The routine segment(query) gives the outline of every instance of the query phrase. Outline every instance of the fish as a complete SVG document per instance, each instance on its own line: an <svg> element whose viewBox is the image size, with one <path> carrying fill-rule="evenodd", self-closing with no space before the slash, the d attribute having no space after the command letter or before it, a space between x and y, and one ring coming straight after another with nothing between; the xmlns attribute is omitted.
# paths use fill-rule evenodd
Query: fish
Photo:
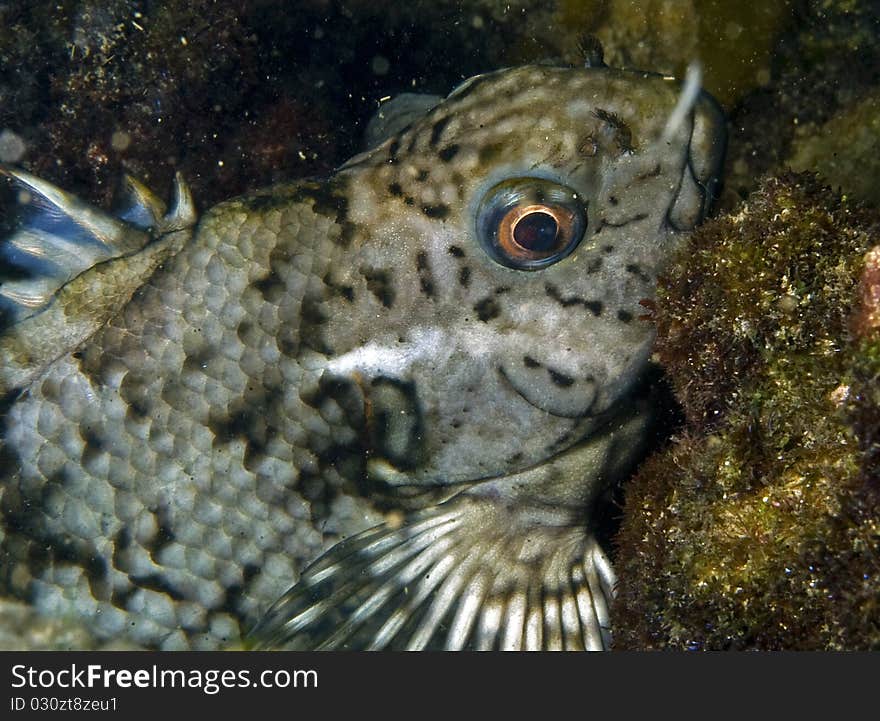
<svg viewBox="0 0 880 721"><path fill-rule="evenodd" d="M388 107L371 126L372 145L325 178L283 183L220 203L199 216L184 180L177 176L170 206L130 177L115 215L98 209L19 168L6 167L22 217L0 248L4 276L0 285L0 518L0 590L45 617L73 619L97 639L159 649L277 648L398 649L605 649L612 641L609 614L616 576L596 533L593 507L599 493L628 475L647 447L654 406L642 389L655 331L644 309L668 260L706 215L718 182L725 141L724 114L698 81L606 67L530 65L491 72L468 79L447 95Z"/></svg>

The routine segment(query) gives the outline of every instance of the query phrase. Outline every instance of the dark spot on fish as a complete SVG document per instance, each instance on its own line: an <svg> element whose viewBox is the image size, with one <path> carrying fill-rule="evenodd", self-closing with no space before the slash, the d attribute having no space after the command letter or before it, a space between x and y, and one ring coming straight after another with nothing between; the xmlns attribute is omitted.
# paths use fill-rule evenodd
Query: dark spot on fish
<svg viewBox="0 0 880 721"><path fill-rule="evenodd" d="M55 403L60 399L60 390L57 381L51 376L47 376L40 386L40 391L43 397L50 402Z"/></svg>
<svg viewBox="0 0 880 721"><path fill-rule="evenodd" d="M154 562L161 565L160 555L163 549L175 541L176 537L171 527L170 516L165 508L160 507L153 512L153 516L156 523L157 531L148 541L144 543L144 547Z"/></svg>
<svg viewBox="0 0 880 721"><path fill-rule="evenodd" d="M332 273L328 272L323 278L323 281L333 293L342 297L349 302L353 302L354 298L354 290L352 286L338 283L332 278Z"/></svg>
<svg viewBox="0 0 880 721"><path fill-rule="evenodd" d="M625 266L625 270L639 278L642 281L646 283L651 283L651 278L638 264L630 263Z"/></svg>
<svg viewBox="0 0 880 721"><path fill-rule="evenodd" d="M523 356L523 362L526 367L532 369L541 367L541 363L536 360L530 356L526 355L527 356Z"/></svg>
<svg viewBox="0 0 880 721"><path fill-rule="evenodd" d="M389 146L388 153L389 160L395 160L400 148L400 143L399 139L395 139Z"/></svg>
<svg viewBox="0 0 880 721"><path fill-rule="evenodd" d="M284 295L286 290L285 283L278 274L275 268L271 267L269 271L251 284L261 295L265 301L276 305Z"/></svg>
<svg viewBox="0 0 880 721"><path fill-rule="evenodd" d="M190 373L204 373L205 369L213 354L210 348L205 344L198 347L185 357L183 364L184 371Z"/></svg>
<svg viewBox="0 0 880 721"><path fill-rule="evenodd" d="M275 335L276 345L280 352L288 357L294 357L298 354L299 348L299 337L294 327L288 324L283 324Z"/></svg>
<svg viewBox="0 0 880 721"><path fill-rule="evenodd" d="M106 450L106 440L103 434L97 429L86 427L80 427L80 435L84 443L80 461L84 468L89 469L97 458L101 456Z"/></svg>
<svg viewBox="0 0 880 721"><path fill-rule="evenodd" d="M300 306L299 343L321 354L331 355L334 351L327 343L323 331L323 327L329 318L324 307L323 298L307 294L302 298Z"/></svg>
<svg viewBox="0 0 880 721"><path fill-rule="evenodd" d="M424 429L422 415L415 383L388 377L381 376L372 380L369 393L371 412L368 418L370 446L374 455L387 459L398 469L409 469L414 467L421 461L422 441Z"/></svg>
<svg viewBox="0 0 880 721"><path fill-rule="evenodd" d="M79 369L95 389L105 386L110 381L114 368L119 365L110 353L102 352L102 348L96 345L90 345L81 355L78 361Z"/></svg>
<svg viewBox="0 0 880 721"><path fill-rule="evenodd" d="M550 368L547 368L548 373L553 384L559 387L565 388L570 387L575 383L575 379L567 375Z"/></svg>
<svg viewBox="0 0 880 721"><path fill-rule="evenodd" d="M609 196L608 200L610 205L615 206L619 205L619 201L617 197L612 195L613 196Z"/></svg>
<svg viewBox="0 0 880 721"><path fill-rule="evenodd" d="M423 205L421 208L423 214L430 218L439 219L445 219L449 214L450 210L449 206L442 204L436 204L434 205Z"/></svg>
<svg viewBox="0 0 880 721"><path fill-rule="evenodd" d="M396 295L391 274L387 271L382 269L366 268L361 268L360 273L366 279L367 288L382 304L385 308L392 308Z"/></svg>
<svg viewBox="0 0 880 721"><path fill-rule="evenodd" d="M228 414L216 415L212 412L208 419L207 426L214 436L213 446L216 447L230 443L239 438L247 439L255 433L255 429L262 428L264 422L262 416L257 409L239 407L238 411L232 408Z"/></svg>
<svg viewBox="0 0 880 721"><path fill-rule="evenodd" d="M545 291L547 295L558 303L563 307L570 307L576 305L582 305L594 315L597 316L601 314L603 309L602 301L586 299L576 296L563 297L554 285L547 283L545 286Z"/></svg>
<svg viewBox="0 0 880 721"><path fill-rule="evenodd" d="M511 288L507 286L497 286L494 291L495 295L501 295L510 292Z"/></svg>
<svg viewBox="0 0 880 721"><path fill-rule="evenodd" d="M241 602L245 595L247 588L251 583L255 576L259 573L260 567L256 564L249 563L244 565L241 570L242 578L241 582L237 583L232 583L224 588L224 596L222 602L216 609L212 609L212 615L217 614L229 614L235 616L241 616L242 613ZM224 638L224 641L229 640Z"/></svg>
<svg viewBox="0 0 880 721"><path fill-rule="evenodd" d="M456 245L450 245L448 249L449 254L457 258L465 257L465 253L463 249Z"/></svg>
<svg viewBox="0 0 880 721"><path fill-rule="evenodd" d="M438 156L442 162L448 162L454 158L460 150L460 146L457 144L454 144L447 146L438 152Z"/></svg>
<svg viewBox="0 0 880 721"><path fill-rule="evenodd" d="M248 320L242 320L237 327L236 332L238 338L246 345L251 345L251 333L254 328L253 323Z"/></svg>
<svg viewBox="0 0 880 721"><path fill-rule="evenodd" d="M432 127L429 143L432 148L436 147L446 127L451 120L451 116L446 115L435 121Z"/></svg>
<svg viewBox="0 0 880 721"><path fill-rule="evenodd" d="M626 323L630 323L633 318L633 314L630 312L620 308L617 312L617 317L621 322Z"/></svg>
<svg viewBox="0 0 880 721"><path fill-rule="evenodd" d="M419 182L424 182L428 179L430 175L429 171L425 169L420 169L415 179Z"/></svg>
<svg viewBox="0 0 880 721"><path fill-rule="evenodd" d="M416 266L420 281L420 286L423 293L431 299L434 295L434 283L427 253L423 251L419 251L416 256Z"/></svg>
<svg viewBox="0 0 880 721"><path fill-rule="evenodd" d="M658 164L651 170L636 176L635 180L645 180L650 178L657 177L661 174L662 170L660 164Z"/></svg>
<svg viewBox="0 0 880 721"><path fill-rule="evenodd" d="M648 218L648 214L641 213L628 219L626 219L620 222L612 222L603 217L599 219L594 234L598 234L606 227L619 228L624 227L630 224L638 222ZM607 252L611 252L613 250L613 246L606 246L602 248Z"/></svg>
<svg viewBox="0 0 880 721"><path fill-rule="evenodd" d="M505 146L500 142L485 145L478 151L478 161L480 165L488 165L493 163L503 151Z"/></svg>
<svg viewBox="0 0 880 721"><path fill-rule="evenodd" d="M131 415L136 419L145 418L150 415L153 409L153 400L149 395L143 382L132 370L124 375L119 386L119 394L128 406L128 410L125 415Z"/></svg>
<svg viewBox="0 0 880 721"><path fill-rule="evenodd" d="M167 596L173 600L177 601L181 601L185 599L185 595L177 589L164 577L156 572L145 576L130 576L131 579L138 587L148 589Z"/></svg>
<svg viewBox="0 0 880 721"><path fill-rule="evenodd" d="M415 199L411 196L406 196L404 199L404 203L409 206L413 206L415 203Z"/></svg>
<svg viewBox="0 0 880 721"><path fill-rule="evenodd" d="M458 278L459 284L463 287L468 287L470 283L471 271L468 266L463 266L465 267L460 268Z"/></svg>
<svg viewBox="0 0 880 721"><path fill-rule="evenodd" d="M480 321L487 322L499 316L501 311L499 304L493 297L488 297L481 300L474 305L474 310L477 314Z"/></svg>
<svg viewBox="0 0 880 721"><path fill-rule="evenodd" d="M597 256L590 260L587 266L587 273L592 274L598 272L601 268L603 264L603 260L601 256Z"/></svg>
<svg viewBox="0 0 880 721"><path fill-rule="evenodd" d="M613 253L614 251L614 246L612 245L606 245L602 247L603 252L607 254Z"/></svg>
<svg viewBox="0 0 880 721"><path fill-rule="evenodd" d="M402 187L399 182L393 182L389 184L388 189L389 193L394 196L399 197L403 196L403 191Z"/></svg>

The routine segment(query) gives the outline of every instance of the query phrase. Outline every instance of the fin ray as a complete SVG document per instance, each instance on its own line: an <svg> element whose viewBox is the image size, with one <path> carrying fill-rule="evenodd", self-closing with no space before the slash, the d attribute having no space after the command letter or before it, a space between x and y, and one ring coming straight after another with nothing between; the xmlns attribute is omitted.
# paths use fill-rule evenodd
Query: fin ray
<svg viewBox="0 0 880 721"><path fill-rule="evenodd" d="M612 593L610 565L593 537L577 525L522 527L530 513L515 517L515 512L465 491L439 506L410 514L403 525L381 525L337 544L304 571L298 583L282 596L248 634L248 645L253 648L322 649L591 649L608 647L607 594Z"/></svg>

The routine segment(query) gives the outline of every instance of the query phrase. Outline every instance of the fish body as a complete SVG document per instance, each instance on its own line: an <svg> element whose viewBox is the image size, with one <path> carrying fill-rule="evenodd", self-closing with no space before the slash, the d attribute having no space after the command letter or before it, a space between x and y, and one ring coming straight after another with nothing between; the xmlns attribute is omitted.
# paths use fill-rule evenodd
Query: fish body
<svg viewBox="0 0 880 721"><path fill-rule="evenodd" d="M182 182L171 211L133 181L121 222L20 171L7 169L32 207L30 220L7 241L4 258L20 275L0 285L6 327L0 339L4 400L2 431L3 590L47 615L77 618L99 639L122 639L155 648L215 648L237 643L257 623L247 642L258 647L417 648L603 648L610 642L607 611L615 577L591 530L591 503L602 488L628 471L643 446L649 410L632 395L649 359L654 329L641 315L664 263L706 212L723 150L723 120L708 95L693 95L682 114L678 85L656 75L595 68L529 66L473 77L441 102L422 104L412 122L324 179L283 184L222 203L197 220Z"/></svg>

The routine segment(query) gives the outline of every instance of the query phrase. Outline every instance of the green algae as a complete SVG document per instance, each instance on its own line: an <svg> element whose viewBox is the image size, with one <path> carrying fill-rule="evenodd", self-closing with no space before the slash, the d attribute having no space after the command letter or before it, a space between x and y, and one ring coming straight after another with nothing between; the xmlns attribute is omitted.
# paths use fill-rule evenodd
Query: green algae
<svg viewBox="0 0 880 721"><path fill-rule="evenodd" d="M684 408L688 423L666 449L650 458L627 487L623 523L617 538L620 587L614 614L618 648L784 649L880 648L880 470L877 463L880 337L874 330L858 338L851 331L867 251L880 240L878 219L831 192L807 173L767 180L738 212L711 222L696 232L691 250L664 282L653 313L658 325L658 355Z"/></svg>

